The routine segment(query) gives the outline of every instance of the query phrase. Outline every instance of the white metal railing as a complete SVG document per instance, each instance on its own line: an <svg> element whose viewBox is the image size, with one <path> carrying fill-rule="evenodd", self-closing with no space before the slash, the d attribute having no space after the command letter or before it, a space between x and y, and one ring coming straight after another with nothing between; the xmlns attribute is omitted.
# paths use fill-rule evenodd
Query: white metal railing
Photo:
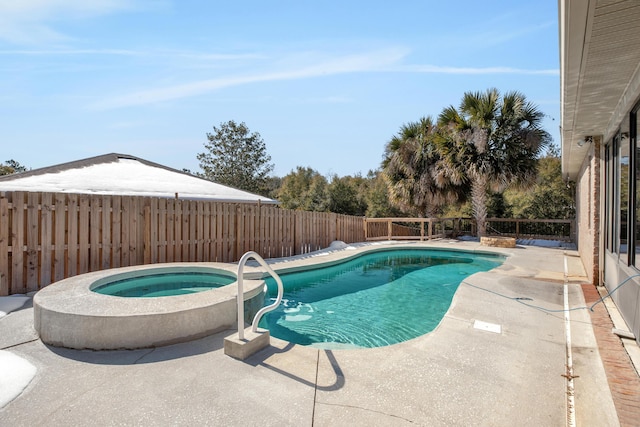
<svg viewBox="0 0 640 427"><path fill-rule="evenodd" d="M265 261L260 255L253 251L249 251L244 254L239 261L237 274L238 288L237 306L238 312L238 337L240 340L244 339L244 294L243 273L244 267L248 259L252 258L258 262L275 280L277 283L278 291L276 301L272 304L264 307L257 312L252 322L251 329L253 333L257 331L259 321L264 314L275 309L279 305L282 300L283 294L283 284L279 276L275 272Z"/></svg>

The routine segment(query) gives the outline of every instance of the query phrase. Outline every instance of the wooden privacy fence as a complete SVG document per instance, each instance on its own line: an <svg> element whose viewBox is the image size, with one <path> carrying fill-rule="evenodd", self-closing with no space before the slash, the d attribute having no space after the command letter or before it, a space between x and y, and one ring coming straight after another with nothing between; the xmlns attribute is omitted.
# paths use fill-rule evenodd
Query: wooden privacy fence
<svg viewBox="0 0 640 427"><path fill-rule="evenodd" d="M336 214L286 210L270 205L126 196L25 192L0 192L0 296L36 291L56 281L79 274L109 268L163 262L199 262L203 261L236 262L247 250L254 250L266 258L296 255L327 247L334 239L350 243L364 240L362 218Z"/></svg>

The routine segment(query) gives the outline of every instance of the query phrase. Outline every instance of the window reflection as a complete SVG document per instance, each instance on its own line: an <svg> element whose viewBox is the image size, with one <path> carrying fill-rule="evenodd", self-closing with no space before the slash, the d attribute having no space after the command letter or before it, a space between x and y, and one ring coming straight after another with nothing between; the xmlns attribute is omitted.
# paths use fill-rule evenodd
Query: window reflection
<svg viewBox="0 0 640 427"><path fill-rule="evenodd" d="M619 133L616 137L619 147L619 160L620 188L619 193L620 197L619 224L619 245L620 261L627 263L628 259L627 255L628 251L628 244L627 240L628 232L628 212L629 190L629 156L630 152L629 147L629 142L628 138L622 138Z"/></svg>
<svg viewBox="0 0 640 427"><path fill-rule="evenodd" d="M609 143L605 148L605 160L604 167L605 165L604 181L604 199L605 207L604 212L605 216L604 223L604 230L603 228L605 247L609 252L614 250L613 240L612 237L614 234L613 228L614 224L611 220L611 203L613 195L613 191L612 184L615 182L613 178L612 155L613 144Z"/></svg>
<svg viewBox="0 0 640 427"><path fill-rule="evenodd" d="M638 110L635 110L631 115L631 136L630 141L632 144L635 154L634 160L635 184L634 216L634 221L635 225L634 230L634 244L635 248L634 259L634 263L637 268L640 268L640 219L640 147L638 147L637 139L638 119Z"/></svg>

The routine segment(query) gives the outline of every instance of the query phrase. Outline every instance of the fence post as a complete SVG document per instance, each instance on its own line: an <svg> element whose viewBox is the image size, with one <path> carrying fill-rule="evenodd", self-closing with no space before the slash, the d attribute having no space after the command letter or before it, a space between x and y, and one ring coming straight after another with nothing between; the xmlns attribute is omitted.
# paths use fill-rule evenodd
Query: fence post
<svg viewBox="0 0 640 427"><path fill-rule="evenodd" d="M422 220L421 223L421 234L420 241L424 241L424 230L425 220Z"/></svg>
<svg viewBox="0 0 640 427"><path fill-rule="evenodd" d="M368 237L368 231L367 218L365 217L363 217L363 221L364 235L364 240L367 241Z"/></svg>
<svg viewBox="0 0 640 427"><path fill-rule="evenodd" d="M388 240L392 240L392 220L388 220Z"/></svg>
<svg viewBox="0 0 640 427"><path fill-rule="evenodd" d="M151 209L149 205L145 203L144 208L144 214L143 218L144 224L143 223L144 231L143 247L144 255L144 264L151 264Z"/></svg>
<svg viewBox="0 0 640 427"><path fill-rule="evenodd" d="M3 192L0 196L0 296L5 296L9 295L9 259L8 252L10 231L9 225L9 203Z"/></svg>

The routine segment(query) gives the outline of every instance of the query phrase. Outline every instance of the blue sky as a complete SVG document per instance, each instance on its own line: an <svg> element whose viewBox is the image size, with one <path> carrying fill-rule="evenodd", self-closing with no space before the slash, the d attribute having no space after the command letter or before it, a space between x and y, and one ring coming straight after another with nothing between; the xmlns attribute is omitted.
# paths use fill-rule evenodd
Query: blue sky
<svg viewBox="0 0 640 427"><path fill-rule="evenodd" d="M284 176L299 166L310 167L325 175L351 175L379 167L386 142L406 123L426 115L437 116L446 105L457 105L465 92L496 87L502 91L520 90L548 116L545 126L559 145L559 92L557 2L550 0L532 2L467 0L452 2L430 1L240 1L232 2L121 0L0 0L0 161L13 159L32 169L113 152L126 153L175 168L200 171L196 155L204 150L207 132L228 119L246 123L250 130L261 134L275 166L274 175Z"/></svg>

